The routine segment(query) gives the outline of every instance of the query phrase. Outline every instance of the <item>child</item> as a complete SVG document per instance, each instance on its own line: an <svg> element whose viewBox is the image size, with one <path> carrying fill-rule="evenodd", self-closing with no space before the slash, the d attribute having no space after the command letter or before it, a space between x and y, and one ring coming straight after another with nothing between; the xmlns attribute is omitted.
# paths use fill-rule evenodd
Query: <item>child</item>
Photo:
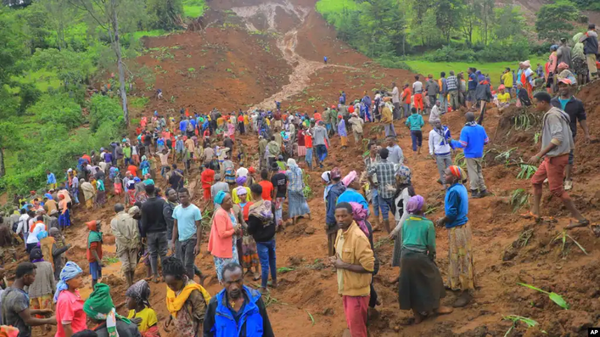
<svg viewBox="0 0 600 337"><path fill-rule="evenodd" d="M405 125L410 128L412 143L412 148L416 155L420 154L422 143L422 130L420 129L424 126L424 121L421 115L417 113L417 109L413 107L411 110L411 115L406 119Z"/></svg>
<svg viewBox="0 0 600 337"><path fill-rule="evenodd" d="M159 337L160 335L158 328L158 321L156 313L150 306L149 300L150 294L150 288L146 280L140 280L131 286L126 292L126 303L129 310L128 317L132 322L138 325L138 329L142 336L143 337Z"/></svg>
<svg viewBox="0 0 600 337"><path fill-rule="evenodd" d="M215 170L214 172L213 167L211 163L207 162L206 164L205 162L205 169L201 174L201 180L203 191L203 196L205 201L210 201L211 199L211 190L210 192L211 187L214 182Z"/></svg>
<svg viewBox="0 0 600 337"><path fill-rule="evenodd" d="M338 133L341 137L341 141L342 149L346 149L347 147L348 140L347 139L347 135L346 124L344 119L342 115L338 115L339 122L338 123Z"/></svg>
<svg viewBox="0 0 600 337"><path fill-rule="evenodd" d="M98 279L102 277L102 256L103 252L102 247L103 240L102 239L101 224L101 220L93 220L86 223L89 230L88 238L87 251L86 253L89 264L89 272L92 278L92 289L98 281Z"/></svg>

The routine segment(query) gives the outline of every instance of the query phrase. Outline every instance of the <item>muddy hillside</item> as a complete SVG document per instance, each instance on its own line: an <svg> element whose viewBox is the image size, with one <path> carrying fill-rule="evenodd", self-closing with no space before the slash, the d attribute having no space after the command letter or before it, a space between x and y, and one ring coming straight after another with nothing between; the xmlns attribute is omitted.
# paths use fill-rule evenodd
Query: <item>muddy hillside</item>
<svg viewBox="0 0 600 337"><path fill-rule="evenodd" d="M524 323L516 323L508 336L586 336L588 327L600 325L600 251L597 238L591 228L580 228L564 233L563 229L571 220L559 200L552 198L546 188L543 200L543 215L554 217L554 221L537 224L518 216L526 210L531 191L530 183L521 176L522 164L539 148L540 116L538 112L509 109L501 113L491 108L483 124L492 140L486 149L484 175L491 197L471 201L469 218L473 230L477 289L473 303L448 315L429 319L418 325L411 325L412 313L398 310L397 284L391 283L400 271L390 266L393 244L383 232L375 232L375 245L382 266L374 282L383 303L369 321L370 336L503 336L514 323L507 316L516 315L531 318L539 324L529 329ZM390 89L392 81L402 84L412 79L413 74L403 70L382 68L335 38L335 33L314 10L315 0L266 1L252 0L208 0L211 9L204 18L206 29L144 40L148 52L134 60L156 72L156 87L163 90L165 101L151 99L149 107L134 112L133 118L151 115L155 110L162 114L176 116L181 108L205 112L215 107L223 111L273 106L273 100L281 101L284 109L309 113L335 103L342 89L352 100L379 89ZM322 199L321 172L313 171L310 175L312 220L304 220L277 234L277 263L281 285L264 298L276 336L342 336L346 325L341 299L337 294L336 273L326 265L325 211ZM595 224L600 215L599 142L586 143L580 136L576 142L573 198L578 208ZM438 183L435 162L427 155L427 146L419 158L412 155L408 129L398 121L396 128L400 135L399 143L408 159L416 192L426 198L430 220L442 217L444 192ZM114 256L114 240L111 236L109 224L117 198L111 198L105 208L91 212L77 209L73 226L67 234L67 240L75 246L67 255L87 270L84 253L87 233L84 221L102 219L107 255ZM342 151L338 137L334 137L325 168L340 167L344 175L352 170L363 171L362 156L365 148L350 139L350 146ZM577 96L585 101L593 141L600 139L600 82L581 88ZM111 260L103 281L111 285L115 302L123 302L126 286L115 258ZM212 257L206 253L206 241L196 264L211 277L205 282L211 294L216 294L221 288L216 279ZM166 288L164 284L152 284L151 302L163 323L168 314L164 303ZM447 237L444 229L437 229L437 263L445 279L447 269ZM463 111L443 115L443 121L457 138L464 123ZM517 284L524 283L561 295L570 306L565 311L543 294ZM188 180L196 204L203 204L197 169ZM365 132L369 138L383 137L383 126L367 124ZM243 136L246 149L256 149L257 137ZM145 276L145 265L138 265L136 278ZM455 297L450 291L443 303L452 303ZM462 166L465 160L457 152L455 162ZM428 124L424 129L424 144L431 128ZM152 96L154 89L134 94ZM245 283L256 285L249 275ZM325 55L330 59L327 65L322 62Z"/></svg>

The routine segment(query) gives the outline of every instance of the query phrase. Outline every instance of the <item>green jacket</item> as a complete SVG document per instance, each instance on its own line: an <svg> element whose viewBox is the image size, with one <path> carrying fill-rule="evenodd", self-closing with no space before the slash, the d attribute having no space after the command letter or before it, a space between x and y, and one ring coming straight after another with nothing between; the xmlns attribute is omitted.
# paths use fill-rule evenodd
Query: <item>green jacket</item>
<svg viewBox="0 0 600 337"><path fill-rule="evenodd" d="M424 125L424 121L421 115L419 114L411 114L407 119L405 123L408 127L409 126L411 131L421 131L421 129Z"/></svg>

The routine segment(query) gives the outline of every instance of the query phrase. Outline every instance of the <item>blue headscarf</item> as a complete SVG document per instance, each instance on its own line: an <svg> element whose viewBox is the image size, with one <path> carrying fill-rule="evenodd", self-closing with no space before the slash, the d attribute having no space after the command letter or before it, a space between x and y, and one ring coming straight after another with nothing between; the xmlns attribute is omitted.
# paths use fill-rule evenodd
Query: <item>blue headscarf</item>
<svg viewBox="0 0 600 337"><path fill-rule="evenodd" d="M54 296L54 303L56 303L61 292L68 289L67 281L73 279L78 275L82 273L82 269L75 263L71 261L68 261L63 268L60 273L60 280L57 285L57 289Z"/></svg>
<svg viewBox="0 0 600 337"><path fill-rule="evenodd" d="M219 191L214 198L214 202L217 204L221 205L224 199L227 194L223 191Z"/></svg>

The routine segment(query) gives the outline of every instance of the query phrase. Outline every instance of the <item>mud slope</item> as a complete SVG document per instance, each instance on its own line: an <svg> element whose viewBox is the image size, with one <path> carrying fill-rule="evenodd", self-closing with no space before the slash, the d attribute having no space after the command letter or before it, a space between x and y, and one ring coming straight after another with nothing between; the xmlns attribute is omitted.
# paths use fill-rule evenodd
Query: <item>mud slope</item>
<svg viewBox="0 0 600 337"><path fill-rule="evenodd" d="M470 221L474 234L475 268L478 289L471 304L447 316L430 318L417 326L410 325L411 313L398 310L396 286L389 281L398 275L398 269L389 267L392 245L384 233L375 233L376 249L382 263L380 274L375 277L375 287L382 299L378 317L370 319L370 336L503 336L512 324L502 318L508 315L519 315L538 320L540 328L528 331L526 336L542 336L541 329L549 336L584 336L586 327L600 325L600 297L598 272L600 257L596 238L590 229L576 229L569 234L586 249L587 255L568 239L563 251L561 239L554 240L570 220L560 202L545 192L543 214L555 216L557 222L536 224L520 219L510 197L518 189L530 190L528 180L517 180L519 159L527 160L539 147L533 142L539 124L526 131L515 129L514 116L522 112L510 110L501 115L491 108L483 124L492 140L487 148L484 175L493 196L470 202ZM157 88L164 90L166 101L152 100L141 114L148 116L155 110L162 114L176 115L181 106L205 112L214 107L227 111L257 106L272 107L273 99L282 100L284 109L309 113L336 102L340 91L344 90L351 101L377 89L389 89L392 81L402 84L413 76L407 71L381 68L335 39L335 33L313 9L315 0L272 1L246 0L213 0L208 3L218 13L208 29L201 33L186 33L145 40L149 52L135 60L157 73ZM277 267L289 267L291 271L279 274L280 287L265 298L276 336L342 336L346 323L334 271L323 264L326 259L326 239L323 227L325 214L319 171L309 172L313 195L309 202L313 220L305 220L277 235ZM583 137L578 137L576 150L575 187L571 194L577 206L594 222L600 215L600 168L597 160L600 150L598 143L585 144ZM444 193L436 182L435 162L424 154L417 158L411 155L409 133L404 125L397 123L399 142L407 157L416 191L427 199L431 220L442 216ZM67 256L85 265L83 254L87 232L83 222L102 218L107 233L115 199L100 210L78 212L67 237L75 246ZM362 171L362 146L351 139L349 148L341 151L338 137L333 137L331 154L326 163L327 170L338 165L344 174L352 170ZM578 96L585 100L589 125L594 139L600 139L599 107L600 82L582 89ZM206 254L206 241L196 263L205 273L214 276L207 280L207 288L213 295L222 288L215 279L212 256ZM517 285L524 282L562 295L570 305L570 311L562 310L545 296ZM152 304L163 323L168 314L164 304L165 284L152 285ZM113 275L107 277L116 302L123 298L124 288L117 262L108 269ZM445 229L437 229L438 263L445 278L447 268L447 242ZM444 115L443 120L457 138L464 123L461 111ZM368 138L382 136L379 126L368 125L365 131ZM256 149L257 138L241 137L247 149ZM196 170L190 178L190 189L198 195ZM519 323L510 336L523 336L527 329ZM514 147L507 164L499 155ZM145 271L142 263L135 274L141 278ZM455 295L449 292L444 302L451 303ZM332 61L326 66L321 62L325 54ZM424 129L424 145L430 129L427 125ZM108 234L107 251L114 250ZM257 286L248 276L246 284ZM151 90L135 93L150 95ZM193 202L203 204L198 196ZM173 332L162 336L178 336Z"/></svg>

